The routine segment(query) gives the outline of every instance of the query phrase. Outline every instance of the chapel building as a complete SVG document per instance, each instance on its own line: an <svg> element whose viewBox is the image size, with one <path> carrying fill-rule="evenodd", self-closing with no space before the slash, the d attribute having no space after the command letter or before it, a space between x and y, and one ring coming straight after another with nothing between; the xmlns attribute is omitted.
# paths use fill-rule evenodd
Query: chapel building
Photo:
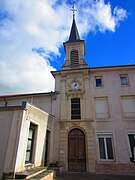
<svg viewBox="0 0 135 180"><path fill-rule="evenodd" d="M114 66L89 68L87 63L84 59L85 51L85 41L80 38L74 15L68 42L64 43L66 58L65 62L60 71L53 71L52 74L55 79L55 91L46 93L21 94L0 96L0 178L7 174L14 175L25 170L42 166L47 167L55 162L61 164L62 171L71 172L100 172L105 173L109 172L113 173L120 172L131 173L135 172L135 90L135 65Z"/></svg>

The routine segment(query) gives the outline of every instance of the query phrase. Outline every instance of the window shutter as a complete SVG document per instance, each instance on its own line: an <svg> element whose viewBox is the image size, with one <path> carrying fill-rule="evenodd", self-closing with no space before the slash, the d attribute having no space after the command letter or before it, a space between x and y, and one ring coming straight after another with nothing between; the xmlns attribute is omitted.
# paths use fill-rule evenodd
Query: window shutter
<svg viewBox="0 0 135 180"><path fill-rule="evenodd" d="M124 113L125 117L126 117L130 118L135 117L135 98L125 97L123 97L122 100Z"/></svg>
<svg viewBox="0 0 135 180"><path fill-rule="evenodd" d="M96 112L96 118L109 118L109 110L108 99L106 98L95 98Z"/></svg>

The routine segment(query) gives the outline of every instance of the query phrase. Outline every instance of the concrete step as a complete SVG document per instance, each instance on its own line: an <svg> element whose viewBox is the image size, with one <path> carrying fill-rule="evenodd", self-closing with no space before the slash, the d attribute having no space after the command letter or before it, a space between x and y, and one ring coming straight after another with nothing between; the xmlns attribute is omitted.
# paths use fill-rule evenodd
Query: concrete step
<svg viewBox="0 0 135 180"><path fill-rule="evenodd" d="M48 169L45 167L37 167L35 168L34 168L27 170L27 175L26 179L29 179L38 175L42 173Z"/></svg>
<svg viewBox="0 0 135 180"><path fill-rule="evenodd" d="M47 170L37 175L30 178L29 180L53 180L55 175L54 171L50 170Z"/></svg>
<svg viewBox="0 0 135 180"><path fill-rule="evenodd" d="M20 173L16 173L15 178L16 179L27 179L27 180L40 174L47 170L47 167L43 167L39 166L41 167L32 168L27 170Z"/></svg>

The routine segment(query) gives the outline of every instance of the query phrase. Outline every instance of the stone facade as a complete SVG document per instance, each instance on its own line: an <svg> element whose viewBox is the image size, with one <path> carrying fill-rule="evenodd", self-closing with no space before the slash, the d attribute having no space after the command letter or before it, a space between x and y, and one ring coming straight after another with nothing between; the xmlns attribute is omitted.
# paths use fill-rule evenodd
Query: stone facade
<svg viewBox="0 0 135 180"><path fill-rule="evenodd" d="M119 167L118 172L126 171L124 167L129 167L132 172L134 171L134 165L130 161L131 154L129 142L128 137L127 138L129 131L134 133L135 125L134 118L130 119L124 117L124 114L122 104L121 97L125 96L129 96L134 98L135 86L134 80L135 76L135 66L113 67L87 69L71 70L67 71L53 72L56 78L56 84L60 82L61 86L55 89L60 92L58 99L61 101L60 112L60 118L59 122L60 128L58 133L59 139L59 160L63 165L63 170L68 171L68 134L70 130L74 128L78 128L84 131L85 135L86 147L86 159L87 157L86 166L86 170L89 172L113 172L115 166ZM111 134L113 137L113 144L115 153L115 157L114 161L105 161L99 160L99 150L97 136L99 134ZM98 98L107 97L109 101L109 105L110 117L106 119L97 119L95 115L96 113L94 98ZM81 99L81 120L71 120L71 98L75 98L78 97ZM127 74L131 85L126 86L122 86L120 80L120 74ZM103 83L103 87L96 87L95 82L95 77L102 77ZM77 90L72 90L70 85L75 81L80 82L80 88ZM108 164L109 171L104 169ZM112 87L112 83L116 85Z"/></svg>

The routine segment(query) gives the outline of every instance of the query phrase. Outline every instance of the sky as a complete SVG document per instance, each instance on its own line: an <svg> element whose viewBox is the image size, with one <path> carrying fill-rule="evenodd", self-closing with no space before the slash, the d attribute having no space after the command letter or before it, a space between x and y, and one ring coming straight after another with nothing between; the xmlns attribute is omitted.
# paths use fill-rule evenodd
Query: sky
<svg viewBox="0 0 135 180"><path fill-rule="evenodd" d="M66 0L0 0L0 95L13 94L36 93L54 91L55 80L51 74L51 71L61 70L65 60L65 54L63 46L63 42L68 40L72 23L72 11L70 10L73 4L77 10L75 16L76 22L81 39L85 40L85 44L86 54L84 58L88 65L90 67L113 66L135 64L135 0Z"/></svg>

